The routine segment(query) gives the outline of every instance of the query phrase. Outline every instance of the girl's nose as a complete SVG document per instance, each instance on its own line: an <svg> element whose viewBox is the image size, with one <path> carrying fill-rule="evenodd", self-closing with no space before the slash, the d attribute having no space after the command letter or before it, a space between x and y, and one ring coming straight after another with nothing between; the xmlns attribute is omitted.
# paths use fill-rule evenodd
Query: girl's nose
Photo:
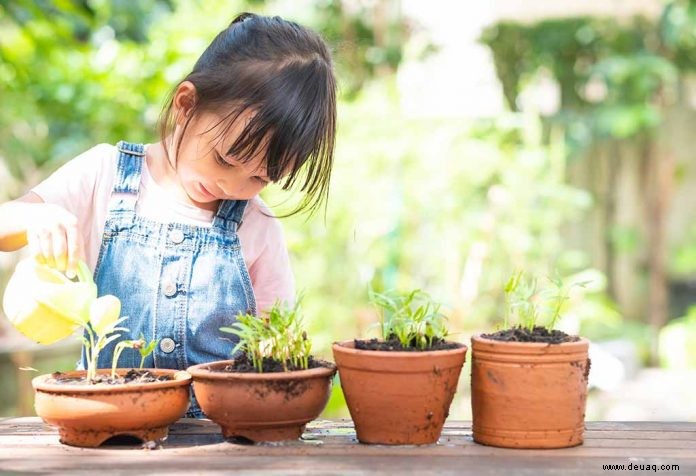
<svg viewBox="0 0 696 476"><path fill-rule="evenodd" d="M218 180L216 183L217 188L226 196L222 198L229 197L230 195L230 187L227 183L222 180Z"/></svg>
<svg viewBox="0 0 696 476"><path fill-rule="evenodd" d="M244 184L240 184L233 180L225 180L221 179L216 182L217 187L223 194L225 199L236 199L235 197L241 196L245 193L245 189Z"/></svg>

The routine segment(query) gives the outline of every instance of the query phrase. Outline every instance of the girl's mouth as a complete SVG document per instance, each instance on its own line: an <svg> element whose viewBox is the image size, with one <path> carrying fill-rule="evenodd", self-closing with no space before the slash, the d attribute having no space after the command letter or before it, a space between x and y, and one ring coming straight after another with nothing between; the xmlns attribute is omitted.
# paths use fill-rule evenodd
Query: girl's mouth
<svg viewBox="0 0 696 476"><path fill-rule="evenodd" d="M202 196L208 199L215 200L217 200L217 197L208 191L208 189L201 183L199 183L199 187L201 191Z"/></svg>

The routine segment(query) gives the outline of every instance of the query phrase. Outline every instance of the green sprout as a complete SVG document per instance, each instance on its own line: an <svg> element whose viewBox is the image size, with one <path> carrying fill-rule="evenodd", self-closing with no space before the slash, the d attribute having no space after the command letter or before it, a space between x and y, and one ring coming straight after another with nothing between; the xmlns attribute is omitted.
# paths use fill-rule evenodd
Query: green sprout
<svg viewBox="0 0 696 476"><path fill-rule="evenodd" d="M99 353L109 344L119 338L121 335L114 332L126 331L128 329L116 326L127 318L125 317L119 318L121 304L119 299L111 295L107 295L96 299L91 303L89 314L89 318L84 327L85 333L88 337L82 336L87 364L87 379L90 383L96 378Z"/></svg>
<svg viewBox="0 0 696 476"><path fill-rule="evenodd" d="M440 311L441 305L433 300L428 293L418 289L408 292L387 291L380 294L369 288L369 299L380 311L380 320L379 324L383 341L396 338L404 348L409 347L415 347L421 350L429 348L435 343L444 339L448 334L446 323L446 317Z"/></svg>
<svg viewBox="0 0 696 476"><path fill-rule="evenodd" d="M569 300L569 290L576 286L585 287L589 281L574 283L567 287L560 277L548 278L549 285L540 289L537 277L528 276L522 271L516 271L509 279L504 287L506 307L504 321L504 329L508 329L511 322L517 322L519 326L532 331L543 320L548 322L548 330L554 329L562 313L565 302Z"/></svg>
<svg viewBox="0 0 696 476"><path fill-rule="evenodd" d="M126 348L130 348L138 350L141 356L141 359L139 369L143 368L146 357L150 355L154 350L159 340L157 339L153 340L147 343L142 333L140 338L136 340L126 340L118 342L115 348L112 363L111 377L113 380L116 376L116 370L120 356Z"/></svg>
<svg viewBox="0 0 696 476"><path fill-rule="evenodd" d="M263 373L263 365L264 359L270 359L282 364L284 371L289 371L290 367L302 369L308 369L311 349L311 343L302 327L302 321L298 299L294 307L290 308L283 305L278 301L261 317L250 314L239 314L236 321L229 327L220 328L221 331L235 335L240 339L232 351L232 355L241 350L251 361L254 367L259 373Z"/></svg>

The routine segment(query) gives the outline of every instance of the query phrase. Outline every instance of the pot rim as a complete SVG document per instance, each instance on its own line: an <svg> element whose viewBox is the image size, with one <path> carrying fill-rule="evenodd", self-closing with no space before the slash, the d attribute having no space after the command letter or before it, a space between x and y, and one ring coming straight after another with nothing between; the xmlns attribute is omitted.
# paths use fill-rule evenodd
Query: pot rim
<svg viewBox="0 0 696 476"><path fill-rule="evenodd" d="M191 375L194 380L204 379L221 381L236 380L250 381L269 380L291 380L311 378L330 377L336 373L337 368L334 363L322 360L319 361L329 365L312 368L305 370L299 370L284 372L277 372L257 373L247 372L224 372L211 370L211 367L223 367L233 363L234 359L198 364L188 367L186 371Z"/></svg>
<svg viewBox="0 0 696 476"><path fill-rule="evenodd" d="M401 359L408 358L414 359L431 357L436 356L441 356L451 354L466 353L468 346L460 342L454 342L461 346L453 349L447 349L424 351L386 351L358 349L354 348L354 339L349 340L333 342L332 350L349 354L366 356L364 355L374 356L380 358L397 358Z"/></svg>
<svg viewBox="0 0 696 476"><path fill-rule="evenodd" d="M173 377L173 380L134 384L121 384L109 385L105 384L85 385L65 385L44 382L49 378L53 378L53 374L43 374L32 379L32 386L35 391L69 394L102 393L107 394L129 392L135 392L152 391L167 388L190 385L192 379L190 374L186 371L174 369L145 368L140 370L146 370L158 375L169 375ZM84 376L87 370L73 370L62 374L69 377L80 376ZM111 372L111 369L98 369L97 374L106 374ZM116 368L117 372L128 372L131 368Z"/></svg>
<svg viewBox="0 0 696 476"><path fill-rule="evenodd" d="M578 341L564 342L559 344L539 342L537 342L502 341L483 337L483 332L479 332L471 336L472 346L475 342L483 344L506 346L510 347L515 346L519 346L532 349L535 348L558 347L564 347L562 348L577 346L583 346L590 343L589 339L578 335L579 339Z"/></svg>

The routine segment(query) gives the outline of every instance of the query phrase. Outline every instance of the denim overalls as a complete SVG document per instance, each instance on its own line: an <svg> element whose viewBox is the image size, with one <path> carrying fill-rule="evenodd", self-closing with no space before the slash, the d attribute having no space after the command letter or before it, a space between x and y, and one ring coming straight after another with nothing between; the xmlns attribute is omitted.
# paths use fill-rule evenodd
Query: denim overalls
<svg viewBox="0 0 696 476"><path fill-rule="evenodd" d="M123 142L118 142L119 155L116 178L110 202L94 278L100 295L113 294L122 301L121 316L129 316L119 325L130 329L117 340L137 339L143 334L146 340L159 339L159 343L152 354L145 360L144 368L185 369L191 365L230 358L237 338L218 329L234 322L238 312L256 314L256 303L248 271L244 262L237 230L241 223L246 201L221 201L211 228L175 223L161 223L138 216L135 211L145 153L143 145ZM118 367L139 368L141 356L135 349L126 349L119 358ZM111 368L115 341L100 352L98 368ZM193 396L187 417L205 417Z"/></svg>

